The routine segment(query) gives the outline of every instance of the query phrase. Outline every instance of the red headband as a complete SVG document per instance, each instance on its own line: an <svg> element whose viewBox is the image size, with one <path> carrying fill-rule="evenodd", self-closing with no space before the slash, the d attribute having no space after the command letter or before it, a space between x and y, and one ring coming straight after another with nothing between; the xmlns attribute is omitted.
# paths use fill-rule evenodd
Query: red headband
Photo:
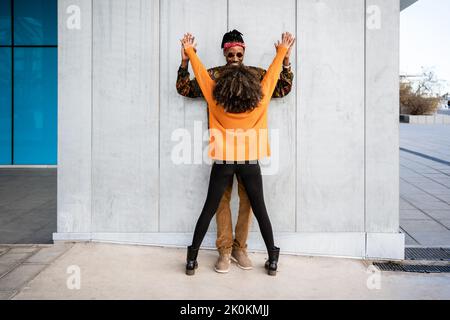
<svg viewBox="0 0 450 320"><path fill-rule="evenodd" d="M227 50L232 47L239 46L245 49L245 44L240 42L229 42L224 44L224 50Z"/></svg>

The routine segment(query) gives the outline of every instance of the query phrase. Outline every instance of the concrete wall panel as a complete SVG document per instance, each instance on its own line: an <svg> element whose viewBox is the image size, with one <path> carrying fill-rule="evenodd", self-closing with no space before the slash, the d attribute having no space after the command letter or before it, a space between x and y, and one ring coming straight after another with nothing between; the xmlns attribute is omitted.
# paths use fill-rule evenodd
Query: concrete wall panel
<svg viewBox="0 0 450 320"><path fill-rule="evenodd" d="M367 0L367 31L366 54L366 232L398 232L399 228L399 80L399 19L400 13L398 0Z"/></svg>
<svg viewBox="0 0 450 320"><path fill-rule="evenodd" d="M58 114L58 146L57 205L58 215L57 228L58 232L89 232L91 227L91 103L92 91L91 84L92 57L91 53L92 33L92 0L63 0L58 2Z"/></svg>
<svg viewBox="0 0 450 320"><path fill-rule="evenodd" d="M364 230L364 15L365 9L363 0L300 0L297 7L298 62L297 109L297 147L298 151L297 164L297 231L356 232Z"/></svg>
<svg viewBox="0 0 450 320"><path fill-rule="evenodd" d="M93 8L94 21L93 28L93 86L94 90L93 107L93 231L136 232L150 232L158 230L158 170L159 148L158 136L159 110L158 80L159 74L159 5L158 1L134 0L127 1L95 0Z"/></svg>

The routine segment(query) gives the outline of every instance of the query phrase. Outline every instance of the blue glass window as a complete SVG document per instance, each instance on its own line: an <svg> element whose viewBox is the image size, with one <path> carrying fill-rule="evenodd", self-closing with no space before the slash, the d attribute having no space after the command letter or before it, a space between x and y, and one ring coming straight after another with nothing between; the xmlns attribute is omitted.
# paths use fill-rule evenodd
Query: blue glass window
<svg viewBox="0 0 450 320"><path fill-rule="evenodd" d="M0 48L0 164L5 165L11 165L11 140L12 133L11 131L12 123L11 113L12 107L11 94L12 96L11 87L11 48Z"/></svg>
<svg viewBox="0 0 450 320"><path fill-rule="evenodd" d="M10 0L0 0L0 45L11 45L11 4Z"/></svg>
<svg viewBox="0 0 450 320"><path fill-rule="evenodd" d="M56 164L57 160L57 0L0 0L0 165L27 165Z"/></svg>
<svg viewBox="0 0 450 320"><path fill-rule="evenodd" d="M57 163L57 48L14 48L14 55L14 152L14 164L23 165L46 164L53 165Z"/></svg>
<svg viewBox="0 0 450 320"><path fill-rule="evenodd" d="M57 45L57 0L14 0L14 45Z"/></svg>

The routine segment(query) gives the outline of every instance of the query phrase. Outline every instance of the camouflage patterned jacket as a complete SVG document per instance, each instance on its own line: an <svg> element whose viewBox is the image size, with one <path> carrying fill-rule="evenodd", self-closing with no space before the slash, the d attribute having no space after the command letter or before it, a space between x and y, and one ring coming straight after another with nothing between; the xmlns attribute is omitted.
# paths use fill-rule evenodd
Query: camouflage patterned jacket
<svg viewBox="0 0 450 320"><path fill-rule="evenodd" d="M180 66L178 70L178 75L176 84L177 92L181 95L186 97L193 98L204 97L196 80L197 79L190 80L190 74L188 70ZM291 90L294 76L293 72L289 69L284 69L284 67L280 75L278 82L272 96L274 98L280 98L288 95ZM212 79L215 80L219 77L220 73L224 66L210 68L208 71ZM257 70L262 80L266 72L264 69L256 67L249 67Z"/></svg>

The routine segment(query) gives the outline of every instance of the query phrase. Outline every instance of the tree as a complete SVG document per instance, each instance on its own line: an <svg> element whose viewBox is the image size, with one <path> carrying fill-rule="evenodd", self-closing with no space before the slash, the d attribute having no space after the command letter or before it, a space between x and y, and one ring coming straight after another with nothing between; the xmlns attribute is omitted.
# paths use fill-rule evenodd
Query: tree
<svg viewBox="0 0 450 320"><path fill-rule="evenodd" d="M419 115L434 115L439 107L441 99L439 92L442 88L442 81L438 80L434 70L422 68L422 72L418 80L415 82L407 78L402 79L400 83L400 114Z"/></svg>

